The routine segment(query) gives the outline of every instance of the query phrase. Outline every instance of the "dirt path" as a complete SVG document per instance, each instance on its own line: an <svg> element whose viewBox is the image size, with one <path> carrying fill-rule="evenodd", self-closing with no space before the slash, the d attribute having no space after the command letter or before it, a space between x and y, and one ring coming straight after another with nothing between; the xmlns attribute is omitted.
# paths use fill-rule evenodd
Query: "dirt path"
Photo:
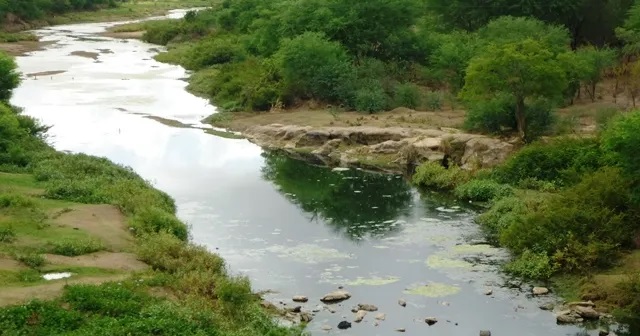
<svg viewBox="0 0 640 336"><path fill-rule="evenodd" d="M62 225L82 230L99 239L104 243L108 250L115 252L129 251L133 243L133 238L128 229L125 216L115 206L109 205L79 205L73 207L71 211L62 214L53 221L56 225Z"/></svg>
<svg viewBox="0 0 640 336"><path fill-rule="evenodd" d="M134 254L130 253L97 252L91 254L74 257L69 257L50 254L46 254L45 257L48 263L56 265L60 265L82 267L94 267L106 269L111 269L125 271L139 271L147 269L148 265L138 260Z"/></svg>
<svg viewBox="0 0 640 336"><path fill-rule="evenodd" d="M112 276L94 277L89 277L66 280L59 280L49 284L27 287L11 287L3 288L0 292L0 306L4 306L16 304L35 299L45 300L54 298L60 296L66 284L100 284L105 282L122 280L128 277L128 275L110 275Z"/></svg>

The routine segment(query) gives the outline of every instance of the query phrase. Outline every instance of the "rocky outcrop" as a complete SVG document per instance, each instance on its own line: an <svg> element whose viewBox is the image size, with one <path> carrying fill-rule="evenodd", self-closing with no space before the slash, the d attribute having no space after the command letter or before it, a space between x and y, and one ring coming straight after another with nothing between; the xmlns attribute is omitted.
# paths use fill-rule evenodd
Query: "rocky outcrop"
<svg viewBox="0 0 640 336"><path fill-rule="evenodd" d="M433 129L417 129L392 127L386 128L362 126L354 127L329 127L315 128L307 126L288 126L277 124L261 126L253 126L243 133L249 140L269 150L282 150L294 156L319 164L334 166L352 166L397 172L404 172L409 168L428 161L444 164L454 164L466 169L475 169L492 167L504 161L515 149L512 143L482 135L464 133L458 130L449 128Z"/></svg>

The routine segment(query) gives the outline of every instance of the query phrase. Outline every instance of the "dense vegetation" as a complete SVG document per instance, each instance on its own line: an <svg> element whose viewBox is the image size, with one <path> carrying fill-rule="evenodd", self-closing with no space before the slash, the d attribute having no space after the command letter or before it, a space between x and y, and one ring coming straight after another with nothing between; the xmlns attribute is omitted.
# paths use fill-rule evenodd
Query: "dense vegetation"
<svg viewBox="0 0 640 336"><path fill-rule="evenodd" d="M31 20L40 19L49 14L60 14L71 11L84 10L94 10L98 8L108 6L112 7L117 5L118 2L122 2L124 0L0 0L0 22L7 20L9 14L13 15L22 20Z"/></svg>
<svg viewBox="0 0 640 336"><path fill-rule="evenodd" d="M640 86L635 78L640 71L634 56L640 39L640 5L630 0L594 1L533 1L503 0L486 3L473 0L444 1L440 0L377 0L362 2L342 0L224 0L212 9L191 13L177 22L170 20L144 24L145 40L170 46L170 52L158 55L159 60L180 64L195 72L190 89L211 98L224 111L262 111L303 106L310 101L341 109L375 112L402 106L414 109L436 109L463 106L468 110L466 127L471 130L493 133L517 133L527 141L549 131L554 121L554 109L571 104L578 98L596 101L601 95L597 86L606 76L615 74L617 80L614 95L625 94L635 100Z"/></svg>
<svg viewBox="0 0 640 336"><path fill-rule="evenodd" d="M418 168L413 181L424 187L454 190L458 197L475 201L488 202L490 209L478 217L478 221L499 244L511 249L517 258L506 269L516 275L534 279L546 279L559 274L572 274L587 275L617 266L623 256L640 248L640 162L637 153L640 148L640 112L635 111L615 118L606 123L598 137L585 139L559 138L545 142L536 142L525 147L500 166L489 171L465 172L457 168L446 169L435 164L426 164ZM633 317L640 316L638 268L627 269L629 278L621 281L618 286L624 293L614 304L628 308L624 314Z"/></svg>
<svg viewBox="0 0 640 336"><path fill-rule="evenodd" d="M74 284L65 287L62 297L49 301L34 301L21 305L0 308L0 333L10 335L272 335L293 335L301 332L279 326L261 307L246 278L230 275L222 258L188 242L187 227L175 217L175 205L169 196L155 189L130 169L119 166L105 159L79 154L67 154L54 151L43 139L45 128L32 119L21 115L16 107L7 104L12 92L19 82L13 61L0 53L0 172L3 182L0 192L0 251L3 258L11 251L12 258L29 268L18 272L0 271L0 285L27 286L42 279L40 269L46 261L41 254L50 253L67 256L77 256L103 249L100 242L80 238L77 232L69 228L68 235L42 245L34 245L38 240L23 244L26 230L37 236L50 229L41 202L65 202L114 204L128 217L131 228L136 237L136 257L150 265L151 269L114 282L97 285ZM42 195L33 196L33 188L26 195L5 186L6 179L16 179L43 188Z"/></svg>

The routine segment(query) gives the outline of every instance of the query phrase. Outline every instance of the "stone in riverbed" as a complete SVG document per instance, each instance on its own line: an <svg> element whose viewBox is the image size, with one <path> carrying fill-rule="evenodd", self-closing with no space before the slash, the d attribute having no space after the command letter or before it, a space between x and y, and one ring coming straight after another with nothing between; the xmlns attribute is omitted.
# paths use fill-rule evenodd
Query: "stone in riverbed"
<svg viewBox="0 0 640 336"><path fill-rule="evenodd" d="M545 295L549 293L549 289L544 287L534 287L532 290L533 295Z"/></svg>
<svg viewBox="0 0 640 336"><path fill-rule="evenodd" d="M325 331L329 331L333 328L331 326L327 325L323 325L321 328L321 330Z"/></svg>
<svg viewBox="0 0 640 336"><path fill-rule="evenodd" d="M494 294L493 293L492 289L485 289L484 294L485 295L489 296L490 295Z"/></svg>
<svg viewBox="0 0 640 336"><path fill-rule="evenodd" d="M400 332L404 332L407 330L404 328L398 328L394 331Z"/></svg>
<svg viewBox="0 0 640 336"><path fill-rule="evenodd" d="M292 300L295 302L301 302L303 303L308 301L308 297L300 295L295 295L297 296L293 296Z"/></svg>
<svg viewBox="0 0 640 336"><path fill-rule="evenodd" d="M313 316L309 313L307 312L302 312L300 315L300 320L301 322L305 322L307 323L312 321L313 320Z"/></svg>
<svg viewBox="0 0 640 336"><path fill-rule="evenodd" d="M399 305L403 307L406 307L407 303L404 299L399 299L398 302Z"/></svg>
<svg viewBox="0 0 640 336"><path fill-rule="evenodd" d="M434 317L427 317L426 319L425 317L425 322L430 326L435 324L439 321Z"/></svg>
<svg viewBox="0 0 640 336"><path fill-rule="evenodd" d="M574 311L570 310L563 310L565 311L557 312L556 317L557 323L562 324L572 324L583 321L579 314Z"/></svg>
<svg viewBox="0 0 640 336"><path fill-rule="evenodd" d="M338 323L338 329L347 329L352 327L351 323L346 321L342 321Z"/></svg>
<svg viewBox="0 0 640 336"><path fill-rule="evenodd" d="M348 291L339 290L327 294L322 298L321 299L322 302L328 303L337 302L349 299L351 295Z"/></svg>
<svg viewBox="0 0 640 336"><path fill-rule="evenodd" d="M481 336L491 336L491 331L487 330L481 330L479 334Z"/></svg>
<svg viewBox="0 0 640 336"><path fill-rule="evenodd" d="M597 319L601 316L600 315L593 307L583 306L577 306L574 308L576 313L578 314L583 318L593 320Z"/></svg>
<svg viewBox="0 0 640 336"><path fill-rule="evenodd" d="M374 305L370 304L358 304L358 310L362 310L371 312L379 310L378 309L378 307Z"/></svg>
<svg viewBox="0 0 640 336"><path fill-rule="evenodd" d="M296 313L300 313L302 308L301 306L297 306L287 309L289 312Z"/></svg>
<svg viewBox="0 0 640 336"><path fill-rule="evenodd" d="M539 306L540 309L542 310L551 311L556 306L553 303L549 302L548 303L544 303Z"/></svg>
<svg viewBox="0 0 640 336"><path fill-rule="evenodd" d="M375 316L376 321L377 320L378 320L382 321L386 319L386 314L382 313L380 313Z"/></svg>
<svg viewBox="0 0 640 336"><path fill-rule="evenodd" d="M359 310L356 314L355 319L354 317L354 322L359 323L363 320L367 313L367 311L363 310Z"/></svg>

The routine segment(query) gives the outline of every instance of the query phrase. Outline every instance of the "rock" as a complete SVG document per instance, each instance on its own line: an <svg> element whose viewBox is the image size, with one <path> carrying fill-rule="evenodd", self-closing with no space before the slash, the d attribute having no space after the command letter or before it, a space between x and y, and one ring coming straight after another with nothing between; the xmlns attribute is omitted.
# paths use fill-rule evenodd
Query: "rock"
<svg viewBox="0 0 640 336"><path fill-rule="evenodd" d="M359 323L363 320L367 313L367 311L363 310L359 310L356 314L355 319L354 317L354 322Z"/></svg>
<svg viewBox="0 0 640 336"><path fill-rule="evenodd" d="M292 300L295 302L301 302L303 303L308 301L308 297L300 295L295 295L297 296L293 296Z"/></svg>
<svg viewBox="0 0 640 336"><path fill-rule="evenodd" d="M575 306L595 307L595 303L594 303L591 301L582 301L578 302L572 302L568 303L568 306L572 307Z"/></svg>
<svg viewBox="0 0 640 336"><path fill-rule="evenodd" d="M550 311L554 309L555 305L553 303L549 302L548 303L544 303L539 306L539 308L543 310Z"/></svg>
<svg viewBox="0 0 640 336"><path fill-rule="evenodd" d="M600 315L593 307L585 306L577 306L574 308L575 312L583 318L592 320L597 319L601 316Z"/></svg>
<svg viewBox="0 0 640 336"><path fill-rule="evenodd" d="M491 336L491 331L487 330L481 330L479 334L481 336Z"/></svg>
<svg viewBox="0 0 640 336"><path fill-rule="evenodd" d="M426 319L425 317L425 322L430 326L435 324L439 321L434 317L427 317Z"/></svg>
<svg viewBox="0 0 640 336"><path fill-rule="evenodd" d="M494 294L493 293L492 289L485 289L484 294L485 295L489 296L490 295Z"/></svg>
<svg viewBox="0 0 640 336"><path fill-rule="evenodd" d="M382 313L380 313L375 316L376 321L377 320L378 320L382 321L386 319L386 314Z"/></svg>
<svg viewBox="0 0 640 336"><path fill-rule="evenodd" d="M268 309L277 309L277 307L272 303L268 301L265 300L260 303L263 308Z"/></svg>
<svg viewBox="0 0 640 336"><path fill-rule="evenodd" d="M399 305L403 307L406 307L407 303L404 299L399 299L398 302Z"/></svg>
<svg viewBox="0 0 640 336"><path fill-rule="evenodd" d="M605 330L599 330L599 331L598 335L601 336L609 336L609 332Z"/></svg>
<svg viewBox="0 0 640 336"><path fill-rule="evenodd" d="M358 310L362 310L371 312L379 310L378 309L378 307L374 305L370 304L358 304Z"/></svg>
<svg viewBox="0 0 640 336"><path fill-rule="evenodd" d="M398 328L394 330L397 332L406 332L406 329L404 328Z"/></svg>
<svg viewBox="0 0 640 336"><path fill-rule="evenodd" d="M312 321L313 320L313 316L309 313L307 312L302 312L300 315L300 320L301 322L305 322L307 323Z"/></svg>
<svg viewBox="0 0 640 336"><path fill-rule="evenodd" d="M288 311L294 313L299 313L301 312L301 308L303 307L300 306L296 306L292 308L289 308Z"/></svg>
<svg viewBox="0 0 640 336"><path fill-rule="evenodd" d="M329 331L333 328L331 326L327 325L323 325L322 327L321 325L321 330L325 331Z"/></svg>
<svg viewBox="0 0 640 336"><path fill-rule="evenodd" d="M582 320L579 315L575 312L571 310L563 310L565 311L557 312L556 317L557 323L562 324L573 324L581 321Z"/></svg>
<svg viewBox="0 0 640 336"><path fill-rule="evenodd" d="M344 321L342 321L338 323L338 329L346 329L351 328L352 324L350 322Z"/></svg>
<svg viewBox="0 0 640 336"><path fill-rule="evenodd" d="M379 325L378 321L374 321L373 326L377 327Z"/></svg>
<svg viewBox="0 0 640 336"><path fill-rule="evenodd" d="M326 294L322 299L321 297L321 301L326 303L337 302L349 299L352 295L348 292L343 290L339 290Z"/></svg>
<svg viewBox="0 0 640 336"><path fill-rule="evenodd" d="M533 295L545 295L549 293L549 289L544 287L534 287L532 290Z"/></svg>

